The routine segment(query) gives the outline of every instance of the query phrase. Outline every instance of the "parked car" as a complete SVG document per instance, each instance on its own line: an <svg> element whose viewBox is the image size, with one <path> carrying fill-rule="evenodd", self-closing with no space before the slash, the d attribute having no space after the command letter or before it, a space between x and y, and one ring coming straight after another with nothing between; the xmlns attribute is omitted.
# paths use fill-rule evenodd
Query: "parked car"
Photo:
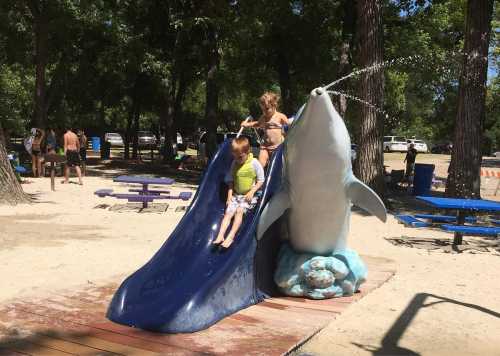
<svg viewBox="0 0 500 356"><path fill-rule="evenodd" d="M453 146L452 144L448 142L443 142L445 143L438 143L433 145L431 149L431 153L440 154L451 154Z"/></svg>
<svg viewBox="0 0 500 356"><path fill-rule="evenodd" d="M138 146L141 148L152 148L156 147L157 142L156 137L152 132L148 131L138 131Z"/></svg>
<svg viewBox="0 0 500 356"><path fill-rule="evenodd" d="M418 151L417 152L423 153L427 153L428 151L428 147L426 143L424 141L416 139L407 139L407 146L409 147L410 144L414 144L414 148Z"/></svg>
<svg viewBox="0 0 500 356"><path fill-rule="evenodd" d="M351 161L355 161L357 157L357 145L355 144L351 144Z"/></svg>
<svg viewBox="0 0 500 356"><path fill-rule="evenodd" d="M399 136L384 136L383 148L385 152L391 152L396 151L403 152L407 151L407 141L405 137Z"/></svg>
<svg viewBox="0 0 500 356"><path fill-rule="evenodd" d="M123 146L124 144L122 136L118 133L105 133L104 140L104 141L109 143L112 146Z"/></svg>
<svg viewBox="0 0 500 356"><path fill-rule="evenodd" d="M186 150L186 146L183 144L183 140L182 136L178 131L176 137L176 142L173 142L172 145L175 153L178 149L180 151L184 151ZM160 138L160 145L163 146L165 141L165 136L162 135Z"/></svg>
<svg viewBox="0 0 500 356"><path fill-rule="evenodd" d="M202 159L207 157L206 152L206 143L207 137L206 132L202 132L199 138L198 145L198 157ZM257 158L260 150L260 145L256 137L252 135L248 135L244 134L243 136L245 136L249 139L251 147L252 152L255 158ZM230 132L222 133L218 132L216 135L216 141L217 145L222 144L226 139L231 138L231 139L236 137L238 133Z"/></svg>

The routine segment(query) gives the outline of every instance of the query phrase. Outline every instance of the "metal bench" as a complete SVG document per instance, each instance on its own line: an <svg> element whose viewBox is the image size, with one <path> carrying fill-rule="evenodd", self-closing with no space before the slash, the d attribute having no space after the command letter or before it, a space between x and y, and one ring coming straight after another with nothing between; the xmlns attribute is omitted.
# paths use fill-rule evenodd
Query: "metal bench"
<svg viewBox="0 0 500 356"><path fill-rule="evenodd" d="M417 218L430 220L438 222L455 222L456 220L456 216L448 215L442 215L422 214L415 214L414 216ZM465 218L465 222L473 223L477 222L477 218L472 216L469 216Z"/></svg>
<svg viewBox="0 0 500 356"><path fill-rule="evenodd" d="M160 195L161 193L168 194L171 192L168 190L149 190L145 191L141 189L137 189L137 188L135 189L129 189L129 192L133 192L141 194L144 193L149 194Z"/></svg>
<svg viewBox="0 0 500 356"><path fill-rule="evenodd" d="M430 226L430 224L426 222L416 219L414 216L410 215L395 215L395 218L400 222L406 225L406 226L415 227L426 227Z"/></svg>
<svg viewBox="0 0 500 356"><path fill-rule="evenodd" d="M102 189L95 191L94 194L100 197L102 197L111 196L113 192L113 189Z"/></svg>
<svg viewBox="0 0 500 356"><path fill-rule="evenodd" d="M143 202L143 207L145 208L147 207L147 203L152 202L157 199L174 199L189 200L193 194L190 192L182 192L175 196L170 195L148 194L140 194L120 193L110 194L110 196L120 199L126 199L130 202Z"/></svg>
<svg viewBox="0 0 500 356"><path fill-rule="evenodd" d="M458 232L464 234L479 235L498 236L500 233L500 227L487 227L479 226L461 225L443 224L440 229L450 232Z"/></svg>

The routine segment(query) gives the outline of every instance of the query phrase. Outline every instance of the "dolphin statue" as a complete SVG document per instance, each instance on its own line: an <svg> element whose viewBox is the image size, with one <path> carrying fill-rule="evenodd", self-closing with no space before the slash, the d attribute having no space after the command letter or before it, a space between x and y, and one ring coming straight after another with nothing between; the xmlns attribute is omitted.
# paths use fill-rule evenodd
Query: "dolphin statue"
<svg viewBox="0 0 500 356"><path fill-rule="evenodd" d="M284 157L283 178L281 190L275 194L264 209L257 228L257 239L260 239L271 224L287 212L288 242L280 252L275 281L284 292L290 295L303 295L318 298L352 294L365 279L366 269L355 252L347 249L347 239L350 224L351 206L353 204L376 216L382 221L386 222L386 209L382 201L374 191L355 177L352 171L350 138L343 120L334 108L329 95L323 88L317 88L312 91L305 107L298 118L294 121L284 144Z"/></svg>

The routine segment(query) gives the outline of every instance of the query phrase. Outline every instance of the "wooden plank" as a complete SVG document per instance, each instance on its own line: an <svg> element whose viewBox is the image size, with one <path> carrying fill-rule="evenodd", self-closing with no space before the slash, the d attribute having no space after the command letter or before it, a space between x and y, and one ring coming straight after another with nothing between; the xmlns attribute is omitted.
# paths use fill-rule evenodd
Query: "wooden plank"
<svg viewBox="0 0 500 356"><path fill-rule="evenodd" d="M346 309L351 303L345 303L339 302L334 299L320 300L306 299L306 301L295 301L291 299L285 298L272 298L268 300L270 302L286 306L301 308L311 311L313 310L326 312L331 313L340 313Z"/></svg>
<svg viewBox="0 0 500 356"><path fill-rule="evenodd" d="M105 356L108 355L112 355L114 353L108 352L104 349L102 349L86 346L83 344L63 340L65 338L60 338L54 337L50 335L41 333L37 333L35 343L42 346L65 352L72 354L81 355L95 355L97 354Z"/></svg>
<svg viewBox="0 0 500 356"><path fill-rule="evenodd" d="M63 356L72 355L72 354L41 345L39 345L26 339L21 340L9 341L1 344L6 348L15 352L23 354L41 356Z"/></svg>
<svg viewBox="0 0 500 356"><path fill-rule="evenodd" d="M42 316L25 311L18 310L18 317L21 319L23 327L33 330L39 330L44 328L50 330L65 330L65 332L57 333L57 338L63 340L114 353L120 353L130 355L157 355L157 353L168 353L174 355L189 355L193 353L188 350L184 350L167 345L156 344L149 342L103 330L93 328L85 325L69 322L48 316ZM54 335L54 332L42 332L40 333Z"/></svg>
<svg viewBox="0 0 500 356"><path fill-rule="evenodd" d="M26 353L17 352L11 349L5 348L4 346L0 346L0 356L8 356L25 355L30 355Z"/></svg>
<svg viewBox="0 0 500 356"><path fill-rule="evenodd" d="M351 304L381 285L394 274L394 264L385 258L363 257L369 269L368 282L361 286L361 292L349 297L336 298L325 300L286 297L272 298L227 317L205 330L190 334L163 334L150 332L113 323L105 319L105 312L109 302L118 285L95 286L79 291L59 291L52 293L49 298L33 301L18 301L11 304L9 308L0 309L0 332L9 333L7 327L18 329L20 335L31 334L44 335L44 338L38 337L38 346L35 336L29 336L15 342L11 345L1 344L3 348L14 354L32 354L34 350L47 354L84 354L94 349L98 352L133 355L154 355L158 354L187 355L215 354L272 355L283 354L324 327Z"/></svg>

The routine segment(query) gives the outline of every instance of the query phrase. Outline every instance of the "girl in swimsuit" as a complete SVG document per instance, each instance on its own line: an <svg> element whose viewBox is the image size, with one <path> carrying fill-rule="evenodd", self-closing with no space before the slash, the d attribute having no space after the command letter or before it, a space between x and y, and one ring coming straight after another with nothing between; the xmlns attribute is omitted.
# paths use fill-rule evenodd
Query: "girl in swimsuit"
<svg viewBox="0 0 500 356"><path fill-rule="evenodd" d="M257 121L249 122L242 122L241 127L253 127L262 128L264 131L264 141L260 148L259 158L258 159L262 166L265 167L274 150L284 141L283 129L283 125L287 125L290 123L287 117L282 113L277 111L279 97L277 94L270 92L266 92L259 98L259 102L262 112L262 116Z"/></svg>
<svg viewBox="0 0 500 356"><path fill-rule="evenodd" d="M40 129L36 129L36 133L34 139L33 137L32 145L32 149L31 153L32 159L32 170L34 177L40 177L42 174L41 144L44 137L44 131Z"/></svg>

